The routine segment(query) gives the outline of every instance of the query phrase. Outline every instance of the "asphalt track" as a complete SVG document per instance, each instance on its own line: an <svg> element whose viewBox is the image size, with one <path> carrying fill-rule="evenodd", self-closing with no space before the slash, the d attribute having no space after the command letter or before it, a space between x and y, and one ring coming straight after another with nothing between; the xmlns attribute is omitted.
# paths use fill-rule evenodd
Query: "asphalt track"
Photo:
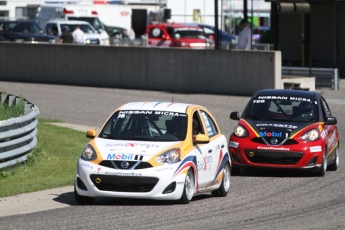
<svg viewBox="0 0 345 230"><path fill-rule="evenodd" d="M277 171L270 172L252 171L246 171L239 176L231 177L231 190L226 198L214 198L208 194L195 197L189 205L180 205L169 202L142 200L120 199L97 199L93 206L77 206L74 200L72 187L67 187L10 197L0 198L0 229L181 229L263 229L267 230L286 229L329 229L340 230L345 229L345 193L344 148L341 148L339 169L335 172L327 172L324 177L314 177L306 173L289 173ZM208 108L214 114L223 132L227 137L236 123L228 118L231 111L242 111L249 97L241 96L194 94L133 90L82 87L4 82L0 82L0 91L24 97L37 105L41 113L38 117L56 119L66 122L67 127L83 130L89 127L99 128L113 110L124 103L132 101L170 101L200 104ZM345 131L344 109L345 101L345 90L336 91L324 89L319 91L324 95L330 105L333 115L338 118L338 127L341 139L339 143L344 143ZM0 182L0 188L5 185Z"/></svg>

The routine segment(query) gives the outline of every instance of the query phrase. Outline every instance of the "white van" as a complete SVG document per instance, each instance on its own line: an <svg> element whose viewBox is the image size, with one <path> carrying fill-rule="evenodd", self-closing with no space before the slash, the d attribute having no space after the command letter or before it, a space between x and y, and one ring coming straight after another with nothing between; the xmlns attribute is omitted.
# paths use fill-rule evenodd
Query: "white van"
<svg viewBox="0 0 345 230"><path fill-rule="evenodd" d="M96 45L109 45L109 38L107 41L108 43L106 43L100 34L92 27L90 23L83 21L71 20L67 20L62 19L58 20L52 20L47 22L44 28L45 32L50 35L55 36L58 40L62 33L64 27L67 26L72 33L77 24L84 33L84 42L85 44Z"/></svg>
<svg viewBox="0 0 345 230"><path fill-rule="evenodd" d="M101 45L109 45L109 36L99 18L97 12L93 9L91 5L71 4L62 5L58 4L48 4L46 5L42 5L36 10L38 11L36 15L35 21L43 28L45 27L48 21L52 20L61 19L72 20L85 21L91 24L94 29L101 35L102 39Z"/></svg>

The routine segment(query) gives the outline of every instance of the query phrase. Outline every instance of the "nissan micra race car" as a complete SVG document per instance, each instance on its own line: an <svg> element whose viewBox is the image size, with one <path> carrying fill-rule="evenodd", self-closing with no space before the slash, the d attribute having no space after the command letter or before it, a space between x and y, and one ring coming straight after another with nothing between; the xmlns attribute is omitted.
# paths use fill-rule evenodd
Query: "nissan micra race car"
<svg viewBox="0 0 345 230"><path fill-rule="evenodd" d="M337 119L331 115L331 111L326 101L322 95L316 92L295 90L273 90L267 89L256 92L252 97L242 113L241 118L238 112L232 112L229 117L234 120L239 120L237 125L231 134L229 140L229 151L232 163L232 175L240 174L241 168L268 168L291 169L307 169L312 171L318 176L323 176L327 170L337 170L339 161L339 139L337 127L336 128Z"/></svg>
<svg viewBox="0 0 345 230"><path fill-rule="evenodd" d="M190 202L194 195L210 192L215 196L226 196L230 188L230 175L231 163L228 151L226 138L221 132L212 114L205 108L200 106L181 103L165 102L133 102L124 105L114 111L98 133L93 129L87 131L86 136L93 139L84 148L82 154L78 160L75 181L75 198L79 204L91 204L96 197L138 198L162 200L176 200L186 204Z"/></svg>

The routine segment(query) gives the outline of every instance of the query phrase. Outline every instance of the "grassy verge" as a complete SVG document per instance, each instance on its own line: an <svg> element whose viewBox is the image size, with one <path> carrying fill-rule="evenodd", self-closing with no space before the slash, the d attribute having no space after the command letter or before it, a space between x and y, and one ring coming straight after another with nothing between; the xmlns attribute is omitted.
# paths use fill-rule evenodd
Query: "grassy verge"
<svg viewBox="0 0 345 230"><path fill-rule="evenodd" d="M67 128L55 126L50 124L46 124L47 120L39 119L37 137L39 142L26 162L18 165L3 169L0 169L0 197L4 197L9 196L63 186L72 185L74 180L77 160L80 155L83 148L89 140L85 135L85 133Z"/></svg>

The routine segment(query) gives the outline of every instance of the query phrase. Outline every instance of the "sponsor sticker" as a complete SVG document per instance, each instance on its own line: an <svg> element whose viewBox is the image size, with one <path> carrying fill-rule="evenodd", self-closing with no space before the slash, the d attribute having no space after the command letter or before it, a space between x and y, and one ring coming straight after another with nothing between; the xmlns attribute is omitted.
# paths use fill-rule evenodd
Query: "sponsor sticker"
<svg viewBox="0 0 345 230"><path fill-rule="evenodd" d="M298 126L286 124L277 124L268 123L264 124L256 124L257 127L272 127L285 128L294 129L298 128Z"/></svg>
<svg viewBox="0 0 345 230"><path fill-rule="evenodd" d="M127 172L111 172L107 171L103 174L107 175L111 175L124 176L142 176L142 175L141 173Z"/></svg>
<svg viewBox="0 0 345 230"><path fill-rule="evenodd" d="M258 100L267 99L278 99L297 101L306 101L311 102L311 99L307 98L298 97L294 97L280 96L258 96L258 98L257 96Z"/></svg>
<svg viewBox="0 0 345 230"><path fill-rule="evenodd" d="M260 132L260 136L263 137L282 137L282 132L268 132L264 131L266 132Z"/></svg>
<svg viewBox="0 0 345 230"><path fill-rule="evenodd" d="M289 151L290 149L289 148L281 147L270 147L258 146L257 149L262 150L276 150L285 151Z"/></svg>
<svg viewBox="0 0 345 230"><path fill-rule="evenodd" d="M155 170L156 172L165 171L172 171L173 169L173 167L163 167L165 168L160 168Z"/></svg>
<svg viewBox="0 0 345 230"><path fill-rule="evenodd" d="M331 147L334 145L336 137L336 133L334 131L331 136L327 141L328 146L332 146Z"/></svg>
<svg viewBox="0 0 345 230"><path fill-rule="evenodd" d="M131 160L135 159L132 157L135 155L131 154L108 154L107 159L108 160Z"/></svg>
<svg viewBox="0 0 345 230"><path fill-rule="evenodd" d="M230 141L229 144L229 146L234 148L238 148L239 143L237 142Z"/></svg>
<svg viewBox="0 0 345 230"><path fill-rule="evenodd" d="M314 147L310 147L310 152L321 152L322 150L321 146L312 146Z"/></svg>

